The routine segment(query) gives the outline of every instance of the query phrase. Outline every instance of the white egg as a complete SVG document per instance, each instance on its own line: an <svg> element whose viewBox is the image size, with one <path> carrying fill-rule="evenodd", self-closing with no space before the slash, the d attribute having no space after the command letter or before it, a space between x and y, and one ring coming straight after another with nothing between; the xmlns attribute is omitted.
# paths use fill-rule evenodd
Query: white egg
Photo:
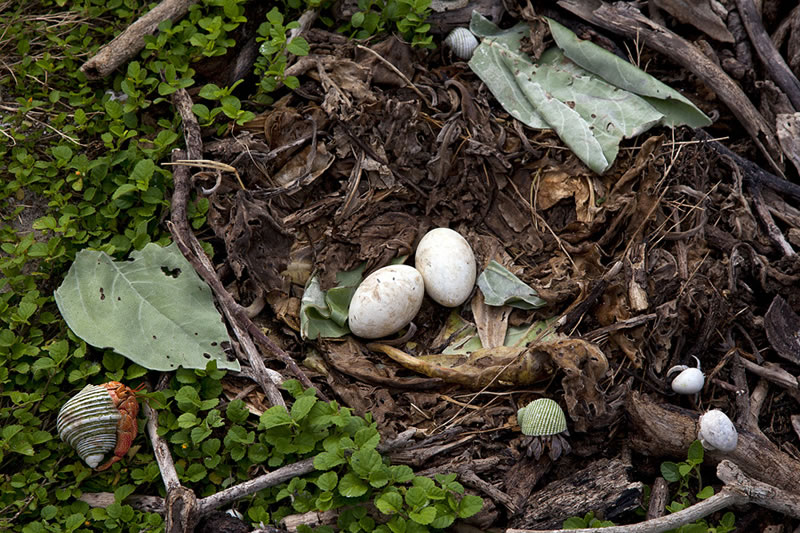
<svg viewBox="0 0 800 533"><path fill-rule="evenodd" d="M367 277L357 288L350 303L348 318L348 325L352 333L363 338L372 339L386 336L398 331L410 323L421 307L424 294L424 284L422 276L415 268L407 265L394 265L379 269Z"/></svg>
<svg viewBox="0 0 800 533"><path fill-rule="evenodd" d="M447 307L454 307L464 303L473 290L476 278L476 261L472 250L468 242L457 232L447 228L437 228L428 232L421 240L417 248L415 256L415 266L422 276L427 294L436 302Z"/></svg>

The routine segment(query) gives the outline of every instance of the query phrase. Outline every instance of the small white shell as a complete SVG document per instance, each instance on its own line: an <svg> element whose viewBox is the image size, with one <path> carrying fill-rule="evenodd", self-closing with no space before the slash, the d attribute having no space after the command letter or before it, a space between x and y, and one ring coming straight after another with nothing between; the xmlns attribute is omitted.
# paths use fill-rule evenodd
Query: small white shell
<svg viewBox="0 0 800 533"><path fill-rule="evenodd" d="M456 231L446 228L437 228L428 232L421 240L415 252L415 265L424 280L426 293L436 302L447 307L455 307L464 303L471 293L474 287L476 278L476 263L473 252L468 242Z"/></svg>
<svg viewBox="0 0 800 533"><path fill-rule="evenodd" d="M105 387L94 385L87 385L63 405L57 417L57 430L61 438L75 449L80 457L92 468L96 468L106 454L115 449L117 438L117 425L122 416L115 406L108 391Z"/></svg>
<svg viewBox="0 0 800 533"><path fill-rule="evenodd" d="M443 42L447 46L451 49L456 56L465 60L469 60L478 44L477 38L466 28L461 27L453 29Z"/></svg>
<svg viewBox="0 0 800 533"><path fill-rule="evenodd" d="M738 441L738 434L731 420L721 410L711 410L700 417L700 428L698 432L698 438L705 449L710 450L718 450L724 452L728 452L732 451L736 448Z"/></svg>
<svg viewBox="0 0 800 533"><path fill-rule="evenodd" d="M671 383L672 388L676 393L683 394L694 394L699 392L704 387L704 375L700 368L700 360L693 356L697 362L697 368L691 368L684 365L680 365L670 368L667 374L668 376L677 371L682 371Z"/></svg>
<svg viewBox="0 0 800 533"><path fill-rule="evenodd" d="M567 430L567 422L563 411L559 405L551 399L547 398L540 398L519 409L517 415L517 419L523 434L531 436L544 436L558 434Z"/></svg>
<svg viewBox="0 0 800 533"><path fill-rule="evenodd" d="M348 325L352 333L360 337L370 339L379 338L396 332L408 325L420 309L424 294L424 284L422 276L415 268L407 265L394 265L379 269L364 279L355 292L350 304L348 316Z"/></svg>

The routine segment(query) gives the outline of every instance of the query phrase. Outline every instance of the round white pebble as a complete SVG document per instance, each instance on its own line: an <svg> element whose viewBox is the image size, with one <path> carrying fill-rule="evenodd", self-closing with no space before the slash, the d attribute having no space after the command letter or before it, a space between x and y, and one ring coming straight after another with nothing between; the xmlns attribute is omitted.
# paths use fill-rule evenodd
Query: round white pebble
<svg viewBox="0 0 800 533"><path fill-rule="evenodd" d="M422 276L415 268L407 265L394 265L379 269L367 277L357 288L350 303L348 318L348 325L352 333L362 338L373 339L386 336L398 331L410 323L421 307L424 294L424 284Z"/></svg>
<svg viewBox="0 0 800 533"><path fill-rule="evenodd" d="M436 302L447 307L454 307L464 303L473 290L476 278L476 263L473 252L468 242L457 232L447 228L437 228L428 232L421 240L417 248L415 256L415 266L422 276L427 294Z"/></svg>

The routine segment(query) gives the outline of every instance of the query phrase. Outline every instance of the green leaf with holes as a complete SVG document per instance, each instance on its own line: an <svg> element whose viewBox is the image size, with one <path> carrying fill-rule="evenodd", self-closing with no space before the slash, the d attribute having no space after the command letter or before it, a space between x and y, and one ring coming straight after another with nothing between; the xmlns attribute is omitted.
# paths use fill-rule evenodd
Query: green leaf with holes
<svg viewBox="0 0 800 533"><path fill-rule="evenodd" d="M210 360L215 360L219 369L240 370L239 362L228 358L222 346L229 341L226 328L214 304L210 289L195 272L174 243L166 248L151 242L141 250L132 252L128 261L115 261L103 252L84 250L79 252L62 284L55 292L55 299L62 316L75 334L91 345L101 348L110 348L148 370L170 371L179 368L205 369Z"/></svg>

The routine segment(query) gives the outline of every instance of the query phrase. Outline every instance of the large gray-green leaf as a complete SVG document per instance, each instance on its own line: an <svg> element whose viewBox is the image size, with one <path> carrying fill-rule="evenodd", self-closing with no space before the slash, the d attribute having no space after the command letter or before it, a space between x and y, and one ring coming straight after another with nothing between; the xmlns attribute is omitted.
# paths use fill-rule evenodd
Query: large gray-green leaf
<svg viewBox="0 0 800 533"><path fill-rule="evenodd" d="M687 125L693 128L711 125L711 120L690 101L678 92L630 63L590 41L581 40L571 31L552 19L547 19L551 33L557 45L569 59L584 69L602 78L615 86L646 98L649 103L665 115L661 124L668 126Z"/></svg>
<svg viewBox="0 0 800 533"><path fill-rule="evenodd" d="M507 305L521 309L535 309L543 306L548 303L537 296L536 291L523 282L512 273L493 259L478 278L477 283L483 294L486 305L495 306Z"/></svg>
<svg viewBox="0 0 800 533"><path fill-rule="evenodd" d="M677 92L635 67L590 42L579 41L574 34L554 21L548 21L558 44L565 43L571 54L594 68L594 72L575 64L558 48L550 48L535 65L527 54L520 52L520 41L527 31L527 25L519 24L507 30L501 30L477 13L473 13L470 29L482 39L469 64L510 114L532 128L552 128L576 155L594 171L601 173L608 169L616 157L621 139L635 136L660 123L665 125L688 124L694 127L710 123L707 117ZM625 88L616 87L613 80L624 80ZM611 80L602 75L606 71L612 73Z"/></svg>
<svg viewBox="0 0 800 533"><path fill-rule="evenodd" d="M61 314L74 333L93 346L112 349L147 369L165 371L186 368L204 369L210 360L215 360L218 368L240 370L237 360L229 360L221 345L229 340L226 328L214 304L210 289L198 276L174 244L164 248L151 242L141 250L132 252L128 261L115 261L105 253L87 250L79 252L66 277L54 295Z"/></svg>

